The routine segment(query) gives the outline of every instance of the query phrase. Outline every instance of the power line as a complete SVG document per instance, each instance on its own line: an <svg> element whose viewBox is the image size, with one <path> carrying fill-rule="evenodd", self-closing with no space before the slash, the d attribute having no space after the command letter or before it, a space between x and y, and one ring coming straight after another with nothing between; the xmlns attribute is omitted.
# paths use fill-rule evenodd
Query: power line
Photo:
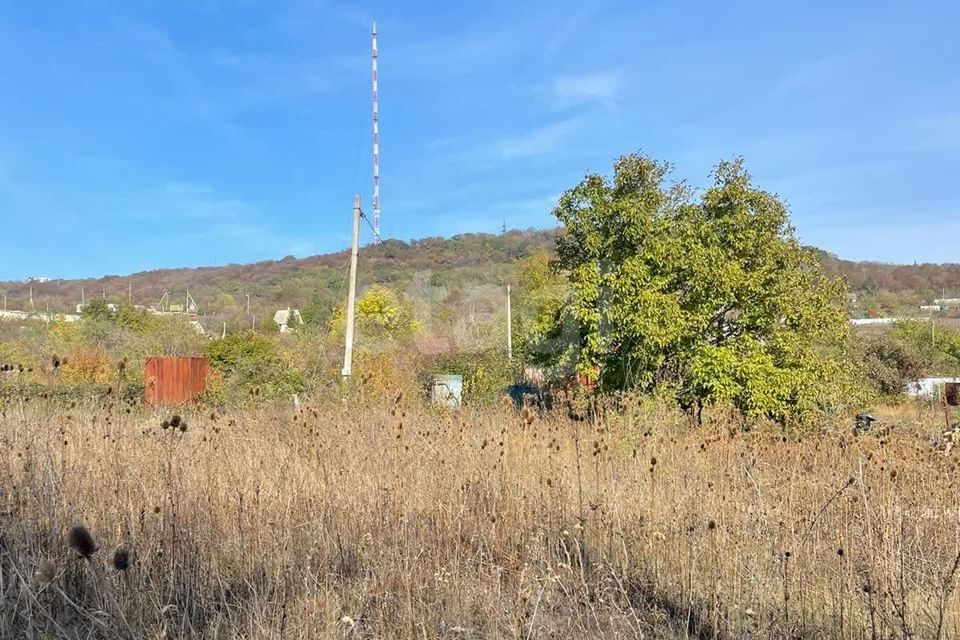
<svg viewBox="0 0 960 640"><path fill-rule="evenodd" d="M384 254L385 256L394 260L397 265L410 279L412 284L429 303L441 309L446 309L443 305L431 299L429 292L423 290L417 281L417 277L415 273L411 271L401 262L397 256L386 250ZM361 211L360 217L363 219L373 232L376 240L383 246L383 241L376 229L365 214Z"/></svg>
<svg viewBox="0 0 960 640"><path fill-rule="evenodd" d="M334 307L338 304L343 292L344 287L349 276L350 257L348 256L344 264L343 270L343 277L341 281L341 284L334 302Z"/></svg>

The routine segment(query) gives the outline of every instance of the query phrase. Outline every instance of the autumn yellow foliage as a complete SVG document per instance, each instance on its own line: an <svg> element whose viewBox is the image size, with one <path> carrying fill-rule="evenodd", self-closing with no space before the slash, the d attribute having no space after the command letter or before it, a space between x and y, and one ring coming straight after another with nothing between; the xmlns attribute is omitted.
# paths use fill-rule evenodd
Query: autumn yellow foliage
<svg viewBox="0 0 960 640"><path fill-rule="evenodd" d="M79 347L68 352L63 365L59 368L61 379L71 384L86 383L106 383L117 377L115 369L106 353L99 349L88 347Z"/></svg>

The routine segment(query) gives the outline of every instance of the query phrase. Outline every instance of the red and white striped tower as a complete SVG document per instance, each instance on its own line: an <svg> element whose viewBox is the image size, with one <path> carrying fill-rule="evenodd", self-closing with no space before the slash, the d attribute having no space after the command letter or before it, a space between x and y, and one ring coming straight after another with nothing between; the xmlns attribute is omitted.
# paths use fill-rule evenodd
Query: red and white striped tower
<svg viewBox="0 0 960 640"><path fill-rule="evenodd" d="M372 85L373 107L372 117L373 127L373 198L372 202L374 217L374 228L375 236L374 243L379 242L380 224L379 164L379 126L378 103L378 59L376 22L374 20L372 28Z"/></svg>

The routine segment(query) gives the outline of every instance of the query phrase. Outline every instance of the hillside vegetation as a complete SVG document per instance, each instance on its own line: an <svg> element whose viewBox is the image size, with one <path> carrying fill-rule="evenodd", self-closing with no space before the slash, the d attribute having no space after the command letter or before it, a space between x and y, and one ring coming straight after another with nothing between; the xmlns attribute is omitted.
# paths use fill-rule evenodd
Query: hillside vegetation
<svg viewBox="0 0 960 640"><path fill-rule="evenodd" d="M250 295L251 311L262 318L271 317L276 309L290 307L305 310L310 320L322 324L342 293L350 252L345 251L297 259L292 257L250 264L176 269L161 269L124 276L107 276L93 279L53 280L44 283L0 282L0 292L7 295L9 309L28 309L31 288L36 309L71 313L81 300L81 289L87 298L130 299L136 304L155 305L167 291L175 302L183 302L187 290L197 302L201 314L234 315L246 311L246 295ZM448 238L429 238L407 242L391 239L362 247L357 281L361 289L376 283L406 289L423 294L429 289L451 288L447 296L456 298L457 292L474 285L501 284L516 260L541 249L552 248L556 230L526 230L499 234L463 234Z"/></svg>
<svg viewBox="0 0 960 640"><path fill-rule="evenodd" d="M134 303L154 306L166 292L182 303L187 290L197 300L201 313L232 318L246 311L246 295L250 295L252 313L263 319L272 317L274 310L288 307L306 310L308 319L322 324L342 293L349 253L345 251L302 258L290 257L256 263L174 269L161 269L122 276L50 281L44 283L0 282L0 294L6 294L8 308L28 310L31 287L35 309L71 312L81 300L81 288L87 298L127 299L129 293ZM455 297L470 286L502 284L516 260L542 250L553 252L555 240L561 229L539 230L512 230L502 234L462 234L449 238L428 238L413 241L387 240L382 244L362 247L358 278L361 289L376 283L407 289L414 295L436 299L441 293ZM857 315L878 315L917 310L915 306L941 296L960 296L960 264L927 264L899 265L844 260L819 249L816 254L827 275L844 278L851 292L858 294ZM427 285L441 285L450 291L431 291Z"/></svg>

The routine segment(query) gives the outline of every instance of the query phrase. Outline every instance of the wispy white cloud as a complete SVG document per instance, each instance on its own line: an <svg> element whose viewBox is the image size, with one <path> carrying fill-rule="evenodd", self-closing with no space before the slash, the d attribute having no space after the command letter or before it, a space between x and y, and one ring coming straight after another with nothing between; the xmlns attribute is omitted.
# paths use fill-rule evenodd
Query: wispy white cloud
<svg viewBox="0 0 960 640"><path fill-rule="evenodd" d="M599 103L611 106L619 95L622 85L622 75L616 71L609 70L585 74L561 76L555 79L552 89L552 98L556 106L562 107L594 103Z"/></svg>
<svg viewBox="0 0 960 640"><path fill-rule="evenodd" d="M336 2L329 0L289 0L276 6L280 13L278 20L281 27L288 33L294 35L302 35L306 33L315 33L319 24L334 21L354 27L369 28L374 18L373 13L366 9L350 2ZM395 21L389 20L379 20L378 24L392 25Z"/></svg>
<svg viewBox="0 0 960 640"><path fill-rule="evenodd" d="M494 143L502 159L508 159L539 156L551 153L555 151L576 132L582 123L582 117L574 117L549 124L521 134L501 138Z"/></svg>
<svg viewBox="0 0 960 640"><path fill-rule="evenodd" d="M230 142L241 144L249 141L247 134L231 114L222 107L224 103L217 100L200 77L189 53L179 46L167 31L147 21L119 16L111 16L112 26L111 31L119 41L109 43L127 55L131 54L141 56L161 81L161 86L171 93L170 104L187 116L204 122L218 131Z"/></svg>
<svg viewBox="0 0 960 640"><path fill-rule="evenodd" d="M155 210L167 218L188 222L219 221L225 220L234 221L253 216L256 212L256 207L250 202L238 197L223 194L211 186L195 183L173 182L144 190L130 195L128 205L143 210Z"/></svg>
<svg viewBox="0 0 960 640"><path fill-rule="evenodd" d="M293 102L336 91L345 83L360 77L369 61L358 57L335 56L325 57L302 57L244 53L221 51L212 55L211 61L227 78L229 85L218 101L224 113L240 115L245 112L264 107L288 106Z"/></svg>
<svg viewBox="0 0 960 640"><path fill-rule="evenodd" d="M392 46L388 62L390 73L395 77L419 77L433 79L451 77L462 78L478 69L509 62L524 45L528 35L516 27L493 29L481 29L449 33L426 39L409 39Z"/></svg>
<svg viewBox="0 0 960 640"><path fill-rule="evenodd" d="M153 235L165 235L201 243L212 251L233 252L243 255L265 257L293 254L300 256L320 251L319 246L304 239L303 234L282 232L277 222L280 215L263 204L203 183L171 182L128 191L106 197L100 194L86 198L88 208L97 208L111 224L128 224L132 221L150 228Z"/></svg>
<svg viewBox="0 0 960 640"><path fill-rule="evenodd" d="M264 109L295 110L317 96L339 90L344 84L362 78L369 60L361 56L349 56L336 52L316 53L314 49L308 54L298 51L289 51L191 47L183 45L164 27L142 19L111 14L111 36L103 43L106 48L141 58L140 62L155 79L155 89L178 116L201 122L220 133L225 140L238 146L249 146L255 136L244 123L244 115Z"/></svg>
<svg viewBox="0 0 960 640"><path fill-rule="evenodd" d="M578 3L571 13L549 32L543 52L549 57L558 54L577 34L582 32L587 22L602 9L605 3L596 0L592 2Z"/></svg>
<svg viewBox="0 0 960 640"><path fill-rule="evenodd" d="M536 101L544 105L547 112L563 111L568 116L559 120L544 119L546 123L526 131L503 136L493 141L491 155L497 160L537 157L557 152L565 145L584 133L591 125L599 108L614 108L622 87L622 74L614 69L589 73L561 75L534 88L532 93Z"/></svg>

